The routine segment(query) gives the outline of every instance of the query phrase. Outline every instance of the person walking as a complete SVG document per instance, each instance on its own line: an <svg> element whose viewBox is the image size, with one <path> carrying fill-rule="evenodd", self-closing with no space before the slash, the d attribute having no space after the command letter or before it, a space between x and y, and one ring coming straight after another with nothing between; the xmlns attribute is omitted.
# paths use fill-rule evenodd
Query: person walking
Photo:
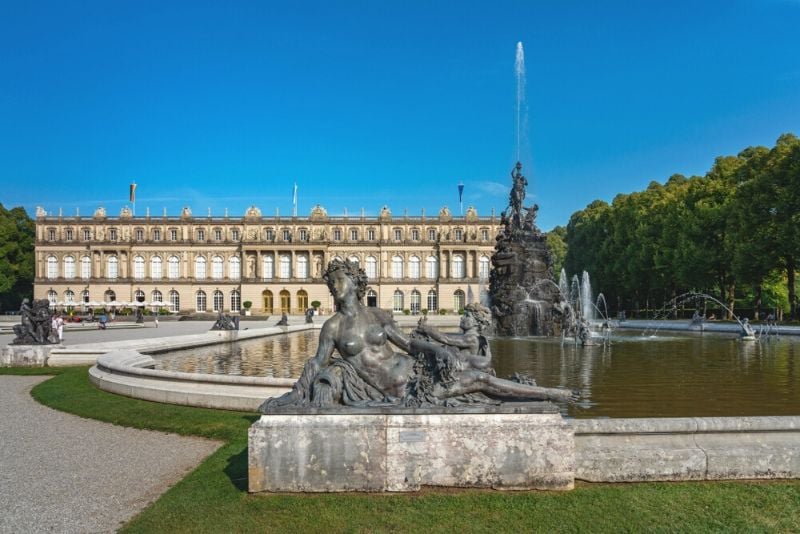
<svg viewBox="0 0 800 534"><path fill-rule="evenodd" d="M64 326L65 322L61 314L57 314L55 321L57 333L58 335L59 343L63 343L63 336Z"/></svg>

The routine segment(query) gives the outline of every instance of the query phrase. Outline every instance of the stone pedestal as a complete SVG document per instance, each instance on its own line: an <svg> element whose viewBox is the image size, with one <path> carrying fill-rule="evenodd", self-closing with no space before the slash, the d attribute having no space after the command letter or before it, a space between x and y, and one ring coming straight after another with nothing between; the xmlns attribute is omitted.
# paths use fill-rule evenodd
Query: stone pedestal
<svg viewBox="0 0 800 534"><path fill-rule="evenodd" d="M63 345L52 345L9 345L0 348L0 367L42 367L46 366L50 353L53 348L63 348Z"/></svg>
<svg viewBox="0 0 800 534"><path fill-rule="evenodd" d="M362 412L266 415L251 426L249 433L249 492L415 491L423 486L491 488L509 490L539 489L548 490L568 490L573 488L575 453L573 432L552 405L543 403L529 409L493 407L453 413L447 410L408 410L384 413Z"/></svg>

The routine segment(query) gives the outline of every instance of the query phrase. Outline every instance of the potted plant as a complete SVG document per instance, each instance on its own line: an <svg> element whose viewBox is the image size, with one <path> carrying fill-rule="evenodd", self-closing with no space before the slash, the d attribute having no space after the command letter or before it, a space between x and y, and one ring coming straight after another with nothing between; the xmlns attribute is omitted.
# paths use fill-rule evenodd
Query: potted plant
<svg viewBox="0 0 800 534"><path fill-rule="evenodd" d="M321 305L321 302L316 300L310 303L311 306L314 310L315 315L317 315L319 313L319 309Z"/></svg>
<svg viewBox="0 0 800 534"><path fill-rule="evenodd" d="M242 306L244 309L244 314L245 316L249 316L251 314L250 309L252 306L252 302L248 300L249 301L246 301L242 302Z"/></svg>

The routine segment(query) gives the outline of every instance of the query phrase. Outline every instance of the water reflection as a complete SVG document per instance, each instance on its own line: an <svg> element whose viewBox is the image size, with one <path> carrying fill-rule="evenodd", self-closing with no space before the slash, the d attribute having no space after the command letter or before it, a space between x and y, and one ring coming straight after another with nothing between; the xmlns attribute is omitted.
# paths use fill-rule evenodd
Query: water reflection
<svg viewBox="0 0 800 534"><path fill-rule="evenodd" d="M545 338L492 339L491 344L498 376L506 377L516 372L532 375L541 386L562 386L578 390L582 396L576 404L563 407L564 413L574 417L665 417L755 415L800 415L800 370L795 360L800 354L800 339L786 337L758 342L743 342L737 338L706 334L654 336L616 335L611 345L580 347ZM317 349L318 331L298 333L179 351L157 356L158 368L192 372L289 378L298 377L305 362Z"/></svg>

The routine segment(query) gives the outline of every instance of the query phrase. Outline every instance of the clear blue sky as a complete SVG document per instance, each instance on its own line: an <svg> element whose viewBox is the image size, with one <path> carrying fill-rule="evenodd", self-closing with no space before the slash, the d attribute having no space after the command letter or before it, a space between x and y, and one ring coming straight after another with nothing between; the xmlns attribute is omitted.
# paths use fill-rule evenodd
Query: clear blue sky
<svg viewBox="0 0 800 534"><path fill-rule="evenodd" d="M800 0L496 2L403 1L243 2L81 2L5 2L0 22L0 203L72 213L88 214L101 204L115 215L126 202L129 182L138 182L137 214L190 205L194 213L241 214L252 203L267 213L291 214L293 182L298 183L300 215L319 202L332 214L376 212L386 203L396 213L435 213L443 204L458 212L457 183L465 183L465 201L483 214L504 209L516 152L514 53L518 40L525 44L529 127L522 159L530 183L529 194L540 206L539 225L547 231L593 200L644 188L652 180L663 182L673 173L703 174L718 155L734 154L749 145L772 145L782 132L800 133Z"/></svg>

